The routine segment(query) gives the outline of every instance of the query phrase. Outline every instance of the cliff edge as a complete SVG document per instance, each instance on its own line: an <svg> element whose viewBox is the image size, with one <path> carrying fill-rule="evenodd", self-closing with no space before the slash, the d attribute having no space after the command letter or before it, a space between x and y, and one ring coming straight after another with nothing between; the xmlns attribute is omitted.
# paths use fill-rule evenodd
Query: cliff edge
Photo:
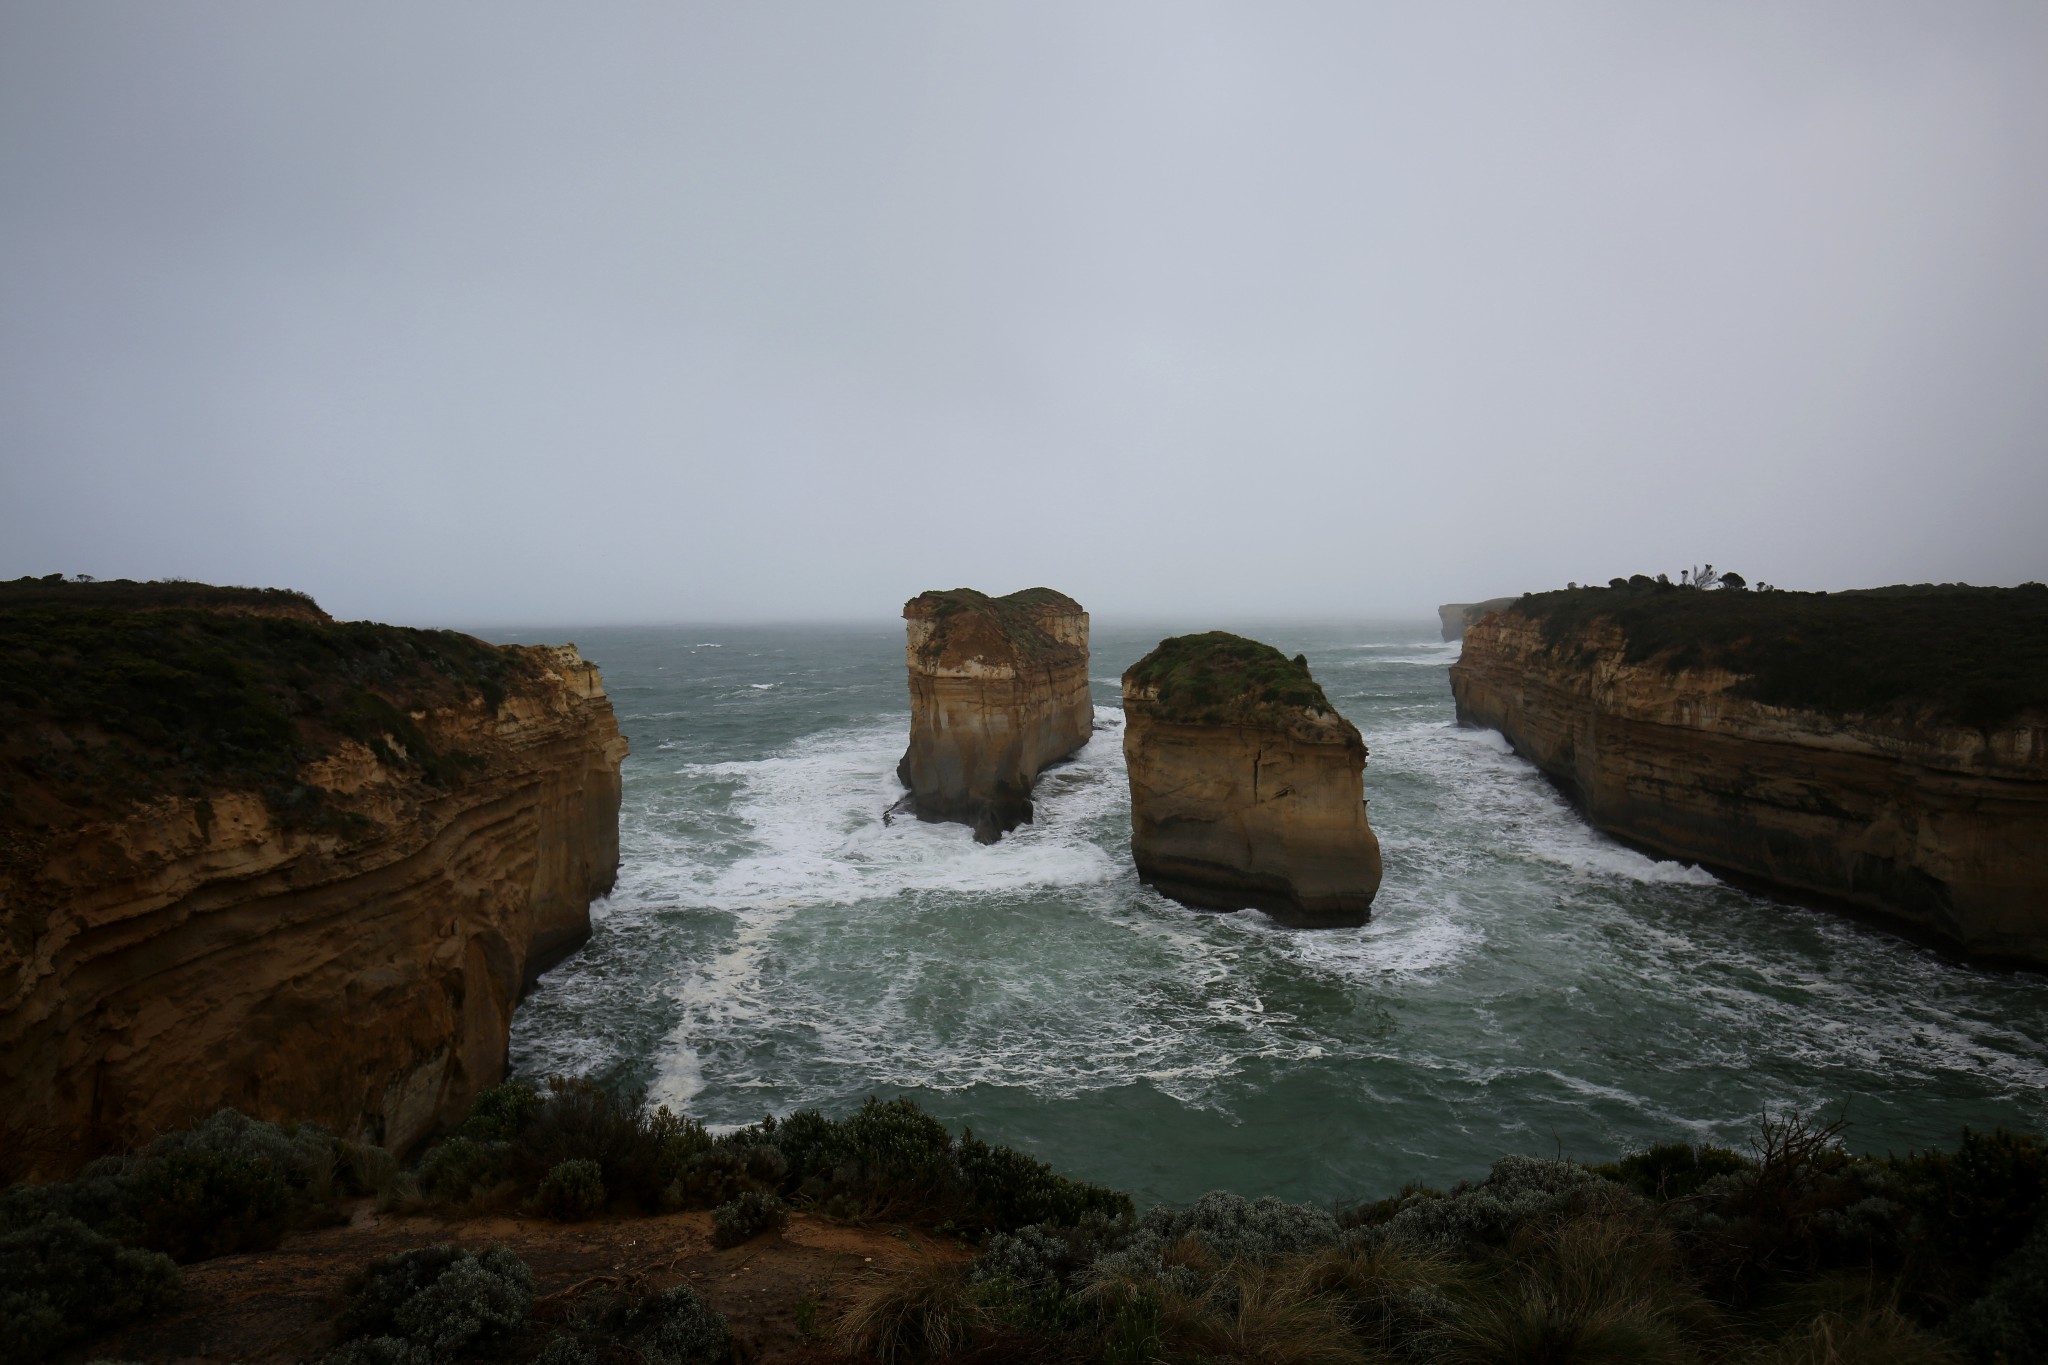
<svg viewBox="0 0 2048 1365"><path fill-rule="evenodd" d="M1564 789L1597 827L1648 851L1867 911L1973 954L2048 965L2048 588L1972 589L1954 585L1829 594L1607 588L1534 595L1472 626L1450 678L1461 722L1497 729Z"/></svg>
<svg viewBox="0 0 2048 1365"><path fill-rule="evenodd" d="M1460 640L1470 626L1486 615L1507 608L1519 600L1515 597L1501 597L1476 603L1456 603L1439 605L1439 615L1442 641L1449 642Z"/></svg>
<svg viewBox="0 0 2048 1365"><path fill-rule="evenodd" d="M1165 894L1197 907L1229 910L1257 907L1286 922L1315 925L1357 924L1366 921L1383 873L1378 842L1367 820L1362 776L1368 751L1357 729L1332 708L1301 657L1289 660L1272 647L1220 631L1168 639L1123 674L1124 740L1132 798L1133 853L1141 878Z"/></svg>
<svg viewBox="0 0 2048 1365"><path fill-rule="evenodd" d="M1086 744L1092 732L1094 714L1087 681L1089 616L1074 599L1041 586L994 599L971 589L926 592L905 603L906 659L912 710L910 742L897 770L920 820L971 824L978 842L989 843L1032 817L1031 790L1040 770Z"/></svg>
<svg viewBox="0 0 2048 1365"><path fill-rule="evenodd" d="M457 633L331 621L303 595L185 585L64 583L0 583L0 1091L0 1179L50 1176L230 1104L253 1115L321 1121L345 1136L406 1151L502 1075L511 1009L532 978L588 936L590 899L610 891L618 862L619 765L626 751L597 669L568 648L499 648Z"/></svg>

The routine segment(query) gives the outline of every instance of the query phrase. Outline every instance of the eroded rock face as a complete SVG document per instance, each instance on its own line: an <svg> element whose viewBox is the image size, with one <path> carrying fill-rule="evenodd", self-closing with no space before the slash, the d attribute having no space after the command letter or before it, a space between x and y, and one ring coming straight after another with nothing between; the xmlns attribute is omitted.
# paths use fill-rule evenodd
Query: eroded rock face
<svg viewBox="0 0 2048 1365"><path fill-rule="evenodd" d="M1439 612L1442 639L1446 642L1461 640L1470 626L1489 613L1507 608L1520 599L1513 597L1501 597L1476 603L1457 603L1440 605Z"/></svg>
<svg viewBox="0 0 2048 1365"><path fill-rule="evenodd" d="M1093 729L1093 708L1088 689L1088 615L1075 601L1051 589L1033 588L996 599L970 589L926 592L906 603L908 679L912 705L911 741L897 771L919 819L971 824L978 842L989 843L1032 816L1031 789L1040 770L1085 745Z"/></svg>
<svg viewBox="0 0 2048 1365"><path fill-rule="evenodd" d="M1299 657L1291 662L1270 647L1220 632L1169 639L1123 675L1124 745L1131 787L1134 859L1142 879L1183 903L1215 909L1259 908L1287 922L1315 926L1365 922L1383 875L1378 841L1368 822L1362 776L1368 752L1357 729L1333 710Z"/></svg>
<svg viewBox="0 0 2048 1365"><path fill-rule="evenodd" d="M1512 609L1477 622L1450 677L1461 722L1497 729L1571 795L1597 827L1648 851L1857 907L1975 954L2048 964L2048 718L2036 713L1989 731L1906 716L1839 715L1763 704L1736 694L1741 676L1718 667L1672 667L1665 658L1628 662L1623 632L1609 620L1597 619L1551 647L1538 620Z"/></svg>
<svg viewBox="0 0 2048 1365"><path fill-rule="evenodd" d="M77 791L17 790L16 814L40 800L69 820L15 823L0 880L0 1179L62 1175L95 1153L132 1146L228 1104L260 1117L317 1120L352 1138L406 1151L503 1075L511 1009L534 977L589 936L589 902L612 888L617 866L621 760L627 752L597 670L570 647L504 650L502 694L448 685L437 703L409 715L411 743L459 757L431 781L393 732L338 742L299 769L300 790L325 789L320 819L288 819L272 792L224 789L81 809ZM53 721L50 742L70 742Z"/></svg>

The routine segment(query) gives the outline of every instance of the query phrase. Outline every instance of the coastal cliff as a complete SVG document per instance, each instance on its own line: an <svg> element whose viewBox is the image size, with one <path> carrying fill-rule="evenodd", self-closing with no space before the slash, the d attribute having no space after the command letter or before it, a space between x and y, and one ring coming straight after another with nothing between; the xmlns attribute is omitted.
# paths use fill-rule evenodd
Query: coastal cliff
<svg viewBox="0 0 2048 1365"><path fill-rule="evenodd" d="M618 862L619 765L626 751L597 669L569 648L498 648L459 634L330 621L307 597L180 585L161 602L114 585L66 585L55 603L0 587L0 1092L0 1146L8 1178L51 1174L229 1104L253 1115L318 1120L348 1137L406 1151L502 1076L511 1009L535 976L588 937L590 900L610 890Z"/></svg>
<svg viewBox="0 0 2048 1365"><path fill-rule="evenodd" d="M1093 729L1093 709L1087 680L1089 615L1071 598L1047 588L1032 588L995 599L970 589L925 592L905 604L907 668L912 709L910 743L897 771L920 820L969 824L979 842L990 843L1032 816L1031 789L1040 770L1086 744Z"/></svg>
<svg viewBox="0 0 2048 1365"><path fill-rule="evenodd" d="M1572 796L1595 826L1655 854L1852 906L1974 954L2048 964L2048 591L1900 589L1835 595L1590 589L1538 595L1472 626L1450 676L1460 721L1497 729Z"/></svg>
<svg viewBox="0 0 2048 1365"><path fill-rule="evenodd" d="M1362 776L1368 751L1357 729L1332 708L1300 657L1290 661L1269 646L1221 632L1170 638L1123 674L1124 740L1132 799L1132 851L1141 878L1166 895L1198 907L1229 910L1257 907L1286 922L1315 925L1356 924L1366 921L1383 873L1378 842L1368 823Z"/></svg>
<svg viewBox="0 0 2048 1365"><path fill-rule="evenodd" d="M1520 599L1514 597L1501 597L1476 603L1456 603L1439 605L1439 615L1442 641L1449 642L1460 640L1471 625L1489 613L1504 609Z"/></svg>

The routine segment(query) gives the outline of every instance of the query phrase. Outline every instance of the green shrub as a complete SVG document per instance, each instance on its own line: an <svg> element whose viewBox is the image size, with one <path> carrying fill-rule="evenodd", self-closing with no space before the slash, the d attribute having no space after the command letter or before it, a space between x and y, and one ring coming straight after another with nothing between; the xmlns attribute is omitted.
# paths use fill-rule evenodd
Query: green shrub
<svg viewBox="0 0 2048 1365"><path fill-rule="evenodd" d="M74 1341L135 1319L164 1311L178 1299L181 1281L177 1267L163 1254L124 1247L72 1217L51 1217L0 1233L0 1361L35 1361Z"/></svg>
<svg viewBox="0 0 2048 1365"><path fill-rule="evenodd" d="M403 1365L444 1360L507 1336L523 1326L532 1307L533 1277L524 1262L502 1247L478 1253L446 1245L409 1250L382 1258L366 1268L351 1287L342 1320L344 1345L327 1358L327 1365Z"/></svg>
<svg viewBox="0 0 2048 1365"><path fill-rule="evenodd" d="M532 1203L532 1211L544 1217L564 1222L579 1221L601 1212L606 1203L606 1193L599 1164L588 1159L572 1158L559 1163L542 1180Z"/></svg>
<svg viewBox="0 0 2048 1365"><path fill-rule="evenodd" d="M603 1184L613 1198L650 1209L659 1206L668 1181L664 1179L665 1137L645 1111L639 1094L616 1095L586 1081L557 1077L549 1079L547 1095L532 1112L508 1149L510 1169L521 1188L531 1190L562 1162L581 1159L597 1163Z"/></svg>
<svg viewBox="0 0 2048 1365"><path fill-rule="evenodd" d="M722 1248L736 1246L768 1231L779 1231L788 1224L788 1211L782 1201L774 1195L749 1190L729 1202L718 1206L713 1213L713 1245Z"/></svg>
<svg viewBox="0 0 2048 1365"><path fill-rule="evenodd" d="M637 1361L644 1365L718 1365L731 1357L731 1338L726 1320L687 1285L679 1285L666 1291L637 1297L600 1296L547 1345L539 1359L541 1365L596 1365L609 1361Z"/></svg>
<svg viewBox="0 0 2048 1365"><path fill-rule="evenodd" d="M417 1178L421 1194L430 1202L440 1205L459 1203L500 1185L508 1179L511 1162L509 1145L501 1142L484 1142L458 1135L430 1150L418 1167Z"/></svg>
<svg viewBox="0 0 2048 1365"><path fill-rule="evenodd" d="M510 1082L485 1089L476 1097L459 1131L462 1136L480 1142L509 1141L519 1136L541 1107L542 1098L534 1086L524 1082Z"/></svg>
<svg viewBox="0 0 2048 1365"><path fill-rule="evenodd" d="M1644 1196L1662 1201L1695 1195L1711 1179L1744 1171L1750 1164L1747 1158L1727 1148L1678 1143L1657 1145L1625 1156L1611 1165L1591 1167L1594 1173L1623 1185Z"/></svg>

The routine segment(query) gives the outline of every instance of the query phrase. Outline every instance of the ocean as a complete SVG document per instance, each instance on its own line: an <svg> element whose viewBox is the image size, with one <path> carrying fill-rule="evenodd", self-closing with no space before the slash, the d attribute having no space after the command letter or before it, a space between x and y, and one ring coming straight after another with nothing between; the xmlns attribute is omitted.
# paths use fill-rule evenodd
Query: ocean
<svg viewBox="0 0 2048 1365"><path fill-rule="evenodd" d="M599 664L633 754L625 761L621 873L585 947L546 975L513 1019L514 1075L578 1074L634 1089L718 1128L810 1107L843 1114L869 1096L908 1096L948 1123L1151 1202L1185 1202L1212 1188L1337 1204L1477 1176L1507 1152L1600 1161L1661 1140L1744 1145L1767 1109L1847 1116L1849 1145L1870 1152L1952 1144L1963 1126L2048 1129L2048 977L1967 965L1856 920L1731 888L1698 868L1647 858L1593 831L1497 734L1456 727L1446 672L1459 647L1438 642L1434 622L1128 622L1096 618L1091 647L1097 732L1076 758L1040 777L1036 822L985 848L962 826L885 820L909 726L901 625L487 630L501 642L574 641ZM1336 930L1288 930L1259 914L1189 910L1141 886L1131 866L1117 676L1166 634L1223 627L1298 653L1371 748L1365 786L1386 874L1369 925Z"/></svg>

